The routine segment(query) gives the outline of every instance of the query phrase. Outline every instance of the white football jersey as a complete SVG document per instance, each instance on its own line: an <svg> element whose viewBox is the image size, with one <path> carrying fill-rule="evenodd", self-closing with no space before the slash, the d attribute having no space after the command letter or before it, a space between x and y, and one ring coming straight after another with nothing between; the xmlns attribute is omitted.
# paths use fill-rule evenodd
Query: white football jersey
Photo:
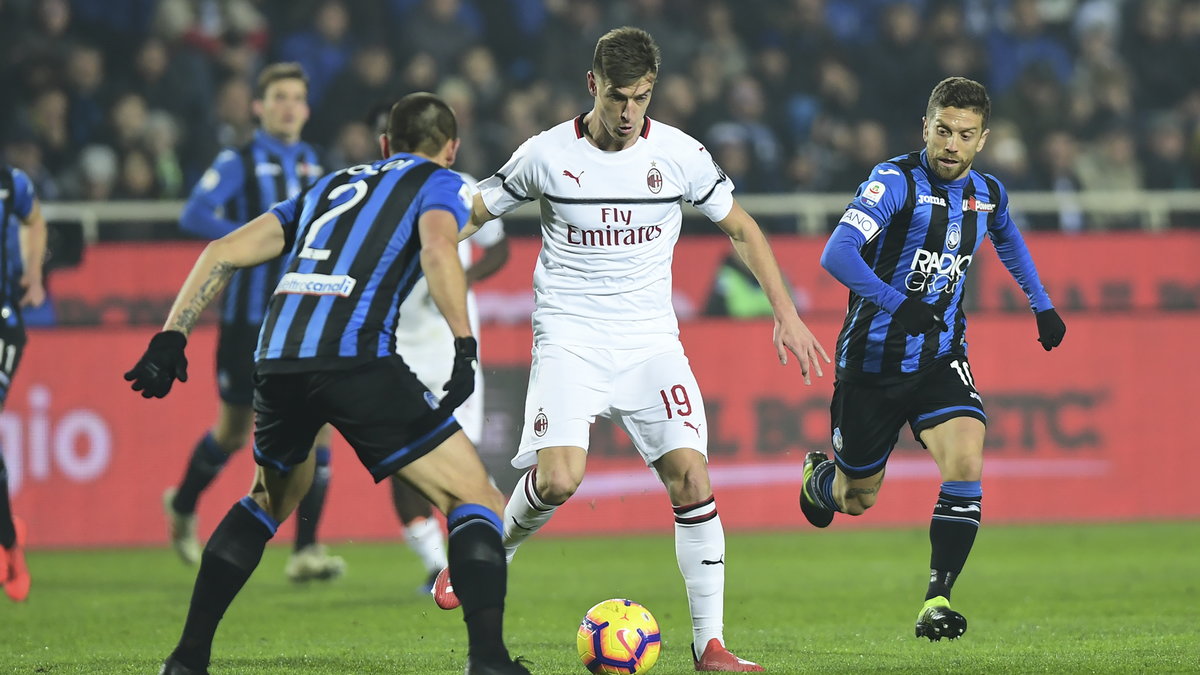
<svg viewBox="0 0 1200 675"><path fill-rule="evenodd" d="M543 243L534 274L535 308L533 316L534 341L612 347L616 341L632 347L678 337L678 323L672 305L672 257L682 224L681 202L688 201L713 222L724 219L733 207L732 184L701 143L679 129L646 118L642 133L632 146L619 151L601 151L585 137L582 115L528 139L496 174L477 185L490 212L501 216L527 201L540 200Z"/></svg>

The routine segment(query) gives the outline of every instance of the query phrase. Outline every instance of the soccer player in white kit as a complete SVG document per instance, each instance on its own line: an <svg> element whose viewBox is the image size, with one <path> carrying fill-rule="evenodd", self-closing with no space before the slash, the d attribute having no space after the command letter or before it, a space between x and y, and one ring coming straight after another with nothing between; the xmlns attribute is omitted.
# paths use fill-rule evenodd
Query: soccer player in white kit
<svg viewBox="0 0 1200 675"><path fill-rule="evenodd" d="M454 357L454 341L449 326L430 296L427 282L422 276L402 304L396 331L396 351L422 383L432 392L439 393L450 378ZM433 516L431 504L408 484L394 477L391 481L394 508L403 525L406 543L420 558L429 576L419 589L425 593L432 592L435 576L448 565L444 534L440 524ZM501 219L496 219L487 223L468 239L459 242L459 255L469 285L477 282L498 271L507 262L509 250ZM455 410L455 417L472 443L479 448L484 422L483 371L476 369L474 393ZM479 336L479 314L475 295L468 286L467 301L468 316L473 334ZM472 176L459 172L467 186L474 188L476 181ZM477 248L482 250L477 260L474 252Z"/></svg>
<svg viewBox="0 0 1200 675"><path fill-rule="evenodd" d="M693 657L696 671L757 672L763 668L728 652L723 640L724 536L707 470L707 427L701 394L681 345L671 299L671 263L682 220L681 201L688 201L726 233L769 297L775 320L774 345L782 364L790 350L797 358L806 384L810 384L810 369L823 376L820 361L830 362L823 349L798 316L770 248L759 226L732 197L733 186L700 142L681 131L644 117L658 73L659 49L647 32L626 26L609 32L598 41L586 83L595 103L592 111L528 139L496 174L480 183L466 232L529 201L540 201L543 245L534 273L533 356L521 444L512 465L533 468L520 479L506 507L504 541L508 557L574 493L584 477L590 426L597 416L607 417L627 432L637 449L665 484L674 510L676 551L688 596L693 626ZM435 586L434 597L443 608L455 607L448 573L442 573Z"/></svg>

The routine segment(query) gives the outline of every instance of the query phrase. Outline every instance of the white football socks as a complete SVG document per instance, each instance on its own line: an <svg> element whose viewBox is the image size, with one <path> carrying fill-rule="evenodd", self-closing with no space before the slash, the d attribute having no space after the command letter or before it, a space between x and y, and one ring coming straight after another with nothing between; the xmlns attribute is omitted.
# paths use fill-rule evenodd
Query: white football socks
<svg viewBox="0 0 1200 675"><path fill-rule="evenodd" d="M527 538L548 522L557 507L543 502L536 493L536 466L519 479L504 511L504 544L507 562L511 562L519 545Z"/></svg>
<svg viewBox="0 0 1200 675"><path fill-rule="evenodd" d="M716 509L715 498L711 497L701 502L674 508L676 552L679 568L684 578L693 625L694 654L700 655L710 639L717 638L723 643L723 604L725 573L725 539L722 525Z"/></svg>
<svg viewBox="0 0 1200 675"><path fill-rule="evenodd" d="M419 518L406 525L404 533L405 539L409 547L417 554L428 573L436 572L448 566L446 542L439 522L434 518Z"/></svg>

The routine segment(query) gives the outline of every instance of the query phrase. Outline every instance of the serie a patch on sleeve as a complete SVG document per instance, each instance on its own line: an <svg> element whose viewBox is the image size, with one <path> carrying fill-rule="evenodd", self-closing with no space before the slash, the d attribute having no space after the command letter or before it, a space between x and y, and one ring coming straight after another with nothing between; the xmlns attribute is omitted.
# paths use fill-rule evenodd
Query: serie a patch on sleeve
<svg viewBox="0 0 1200 675"><path fill-rule="evenodd" d="M886 186L881 181L872 181L867 184L860 196L861 200L869 206L876 206L882 198L886 190Z"/></svg>

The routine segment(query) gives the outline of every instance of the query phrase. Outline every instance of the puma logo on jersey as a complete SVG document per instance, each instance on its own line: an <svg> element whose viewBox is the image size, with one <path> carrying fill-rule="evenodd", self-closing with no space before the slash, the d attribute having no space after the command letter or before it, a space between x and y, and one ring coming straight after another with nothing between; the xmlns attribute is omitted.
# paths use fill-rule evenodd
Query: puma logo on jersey
<svg viewBox="0 0 1200 675"><path fill-rule="evenodd" d="M585 171L581 171L578 175L573 174L567 170L563 170L563 176L568 177L572 179L576 182L577 186L581 188L580 179L584 172Z"/></svg>
<svg viewBox="0 0 1200 675"><path fill-rule="evenodd" d="M693 429L696 433L699 438L700 433L700 429L698 425L694 425L689 421L684 421L683 424L687 427Z"/></svg>
<svg viewBox="0 0 1200 675"><path fill-rule="evenodd" d="M710 560L701 560L701 565L713 565L724 564L723 555L719 557L719 559L714 561Z"/></svg>

